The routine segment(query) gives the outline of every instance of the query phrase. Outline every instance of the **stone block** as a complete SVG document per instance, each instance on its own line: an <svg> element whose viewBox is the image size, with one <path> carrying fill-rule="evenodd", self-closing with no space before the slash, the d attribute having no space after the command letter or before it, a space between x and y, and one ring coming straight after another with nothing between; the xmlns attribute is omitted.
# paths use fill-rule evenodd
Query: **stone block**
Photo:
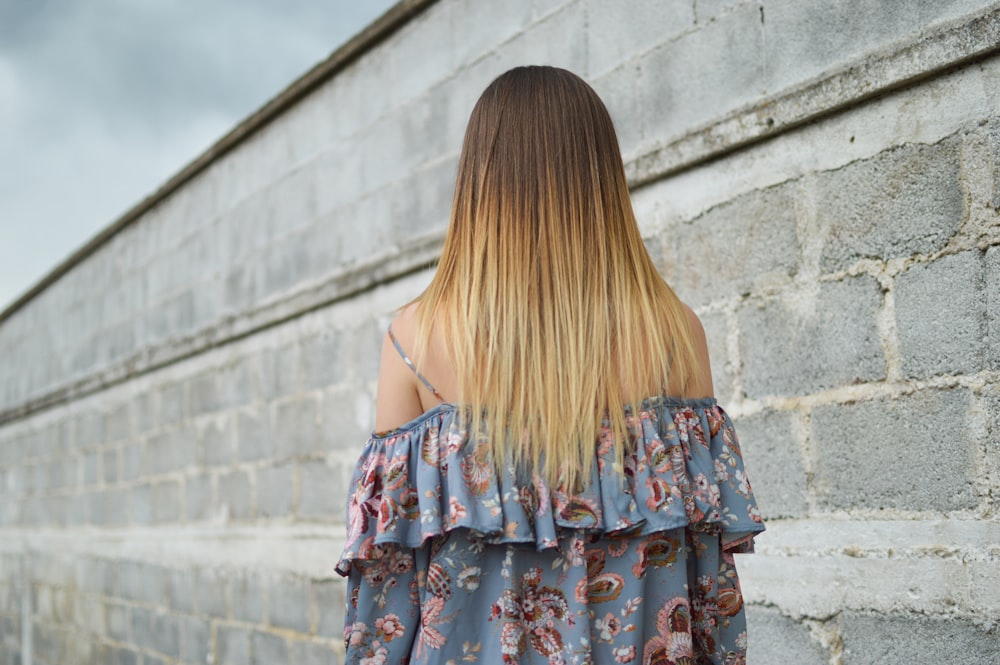
<svg viewBox="0 0 1000 665"><path fill-rule="evenodd" d="M101 456L101 452L88 452L80 456L81 480L82 484L86 486L91 486L99 483L101 474L100 470Z"/></svg>
<svg viewBox="0 0 1000 665"><path fill-rule="evenodd" d="M706 23L717 15L729 10L738 5L744 4L747 0L695 0L694 4L695 20L696 23Z"/></svg>
<svg viewBox="0 0 1000 665"><path fill-rule="evenodd" d="M841 616L841 630L843 642L843 665L882 665L886 663L947 663L960 662L964 665L994 665L1000 661L1000 630L994 622L991 631L960 617L929 617L918 615L879 615L848 611Z"/></svg>
<svg viewBox="0 0 1000 665"><path fill-rule="evenodd" d="M585 4L587 16L588 74L599 75L655 47L669 42L694 26L694 3L668 2L618 3L599 0L587 0Z"/></svg>
<svg viewBox="0 0 1000 665"><path fill-rule="evenodd" d="M176 522L182 517L182 499L180 482L174 481L165 481L151 485L151 497L152 519L154 523Z"/></svg>
<svg viewBox="0 0 1000 665"><path fill-rule="evenodd" d="M195 570L195 595L197 599L199 613L214 618L224 618L228 617L229 578L224 571L210 568Z"/></svg>
<svg viewBox="0 0 1000 665"><path fill-rule="evenodd" d="M129 624L128 617L128 610L126 606L118 603L109 602L106 606L105 611L105 619L107 627L107 635L112 639L119 642L130 642L128 628Z"/></svg>
<svg viewBox="0 0 1000 665"><path fill-rule="evenodd" d="M346 606L346 587L342 580L334 580L313 580L311 584L316 606L316 613L318 621L317 630L318 636L336 640L343 637L344 623L344 610Z"/></svg>
<svg viewBox="0 0 1000 665"><path fill-rule="evenodd" d="M973 509L978 503L974 488L978 442L970 425L971 394L964 387L944 390L928 389L896 399L879 398L857 403L823 405L814 409L811 418L811 436L813 443L814 492L818 503L829 509L940 511Z"/></svg>
<svg viewBox="0 0 1000 665"><path fill-rule="evenodd" d="M641 118L644 136L665 143L709 122L765 94L763 58L764 47L759 8L754 4L746 4L642 56L640 80Z"/></svg>
<svg viewBox="0 0 1000 665"><path fill-rule="evenodd" d="M947 0L939 2L886 3L882 2L840 3L806 3L795 0L769 0L765 3L753 3L754 8L761 7L760 20L765 32L766 83L769 90L775 92L830 71L838 69L868 54L893 46L904 40L915 40L917 35L933 23L957 17L980 8L985 4L977 0Z"/></svg>
<svg viewBox="0 0 1000 665"><path fill-rule="evenodd" d="M108 652L107 661L108 665L138 665L140 662L140 653L126 648L108 647Z"/></svg>
<svg viewBox="0 0 1000 665"><path fill-rule="evenodd" d="M154 391L140 393L134 397L134 420L135 434L140 436L154 429L157 425L159 421L158 405L157 398L158 394Z"/></svg>
<svg viewBox="0 0 1000 665"><path fill-rule="evenodd" d="M127 508L128 491L124 489L115 489L113 490L100 490L89 493L88 498L90 502L89 514L91 523L99 525L116 526L125 526L129 520Z"/></svg>
<svg viewBox="0 0 1000 665"><path fill-rule="evenodd" d="M209 622L200 617L190 616L179 616L180 659L188 663L197 664L210 662L211 652L211 628Z"/></svg>
<svg viewBox="0 0 1000 665"><path fill-rule="evenodd" d="M218 475L218 502L230 520L247 520L254 517L254 503L253 488L248 473L239 469Z"/></svg>
<svg viewBox="0 0 1000 665"><path fill-rule="evenodd" d="M269 665L289 662L289 654L288 645L285 639L278 635L271 633L256 631L251 635L252 655L251 663L255 665Z"/></svg>
<svg viewBox="0 0 1000 665"><path fill-rule="evenodd" d="M482 61L491 65L497 75L515 66L526 65L545 64L560 67L583 75L587 71L588 63L586 16L577 3L567 6L535 23L495 51L495 58Z"/></svg>
<svg viewBox="0 0 1000 665"><path fill-rule="evenodd" d="M221 393L216 368L211 368L192 377L187 380L187 413L191 416L215 412L221 408L220 399Z"/></svg>
<svg viewBox="0 0 1000 665"><path fill-rule="evenodd" d="M985 486L992 488L1000 486L1000 385L994 385L993 390L983 395L984 411L986 415L986 456L988 477Z"/></svg>
<svg viewBox="0 0 1000 665"><path fill-rule="evenodd" d="M274 442L269 411L264 405L240 410L235 414L236 422L236 438L237 456L240 461L251 461L270 458L275 455Z"/></svg>
<svg viewBox="0 0 1000 665"><path fill-rule="evenodd" d="M74 428L74 447L79 450L80 449L92 448L105 442L106 438L104 429L106 422L102 413L96 410L91 410L82 413L77 417ZM27 446L30 448L34 446Z"/></svg>
<svg viewBox="0 0 1000 665"><path fill-rule="evenodd" d="M235 458L233 428L233 417L230 413L198 421L195 427L195 435L199 449L199 459L205 466L225 466L231 464Z"/></svg>
<svg viewBox="0 0 1000 665"><path fill-rule="evenodd" d="M119 455L120 451L117 449L104 452L101 459L102 477L102 481L107 484L117 483L120 477L119 468ZM62 485L56 485L57 487Z"/></svg>
<svg viewBox="0 0 1000 665"><path fill-rule="evenodd" d="M152 523L152 495L150 485L146 484L133 486L129 491L129 518L132 525L143 525Z"/></svg>
<svg viewBox="0 0 1000 665"><path fill-rule="evenodd" d="M985 306L987 335L986 336L986 345L988 367L993 370L1000 370L1000 246L993 246L985 254L985 282L986 302ZM998 168L998 178L1000 178L1000 168ZM998 192L1000 192L1000 184L998 184Z"/></svg>
<svg viewBox="0 0 1000 665"><path fill-rule="evenodd" d="M973 250L943 257L929 263L915 264L896 278L895 303L899 347L904 374L909 377L926 378L941 374L971 374L983 369L985 355L988 347L982 281L983 267L979 250Z"/></svg>
<svg viewBox="0 0 1000 665"><path fill-rule="evenodd" d="M264 601L265 589L261 582L260 576L250 571L246 571L232 579L230 583L232 606L232 615L234 619L252 623L264 623Z"/></svg>
<svg viewBox="0 0 1000 665"><path fill-rule="evenodd" d="M252 353L229 362L216 370L219 377L220 390L222 394L222 404L226 409L249 404L263 394L258 354Z"/></svg>
<svg viewBox="0 0 1000 665"><path fill-rule="evenodd" d="M133 644L137 645L138 647L148 649L152 648L154 638L153 617L154 611L147 608L135 606L131 606L128 610L130 626L130 634Z"/></svg>
<svg viewBox="0 0 1000 665"><path fill-rule="evenodd" d="M302 362L298 345L285 346L261 351L261 358L262 386L267 400L271 400L298 392L303 382Z"/></svg>
<svg viewBox="0 0 1000 665"><path fill-rule="evenodd" d="M142 450L142 459L141 463L142 475L147 476L157 476L171 472L178 468L176 440L173 434L176 428L164 430L147 438Z"/></svg>
<svg viewBox="0 0 1000 665"><path fill-rule="evenodd" d="M121 450L122 466L122 480L126 481L132 481L141 477L142 473L142 459L143 451L142 444L138 443L133 443L126 446Z"/></svg>
<svg viewBox="0 0 1000 665"><path fill-rule="evenodd" d="M324 451L333 451L356 450L358 445L366 440L371 432L374 424L374 401L371 395L354 387L338 387L325 392L323 396L323 415L322 438L317 447Z"/></svg>
<svg viewBox="0 0 1000 665"><path fill-rule="evenodd" d="M439 82L451 76L455 69L453 41L456 37L452 29L451 13L456 5L446 3L431 8L426 12L412 20L392 38L392 43L388 56L394 84L387 89L386 94L390 96L392 105L398 105L431 89ZM436 151L428 150L426 155L436 154Z"/></svg>
<svg viewBox="0 0 1000 665"><path fill-rule="evenodd" d="M262 517L280 518L291 516L294 510L295 488L295 470L293 466L286 464L259 469L256 474L257 484L257 504L258 514Z"/></svg>
<svg viewBox="0 0 1000 665"><path fill-rule="evenodd" d="M299 504L299 516L307 520L321 519L328 521L332 518L341 516L344 510L345 500L347 492L346 486L341 486L341 475L338 470L325 463L317 461L299 464L300 499Z"/></svg>
<svg viewBox="0 0 1000 665"><path fill-rule="evenodd" d="M805 517L808 513L808 481L803 459L804 451L801 443L796 435L795 415L789 412L767 411L738 419L735 423L745 460L746 470L761 512L764 518Z"/></svg>
<svg viewBox="0 0 1000 665"><path fill-rule="evenodd" d="M252 307L255 297L255 285L253 267L246 264L240 264L231 267L225 277L223 303L224 311L244 311ZM244 234L233 234L234 237L243 237Z"/></svg>
<svg viewBox="0 0 1000 665"><path fill-rule="evenodd" d="M821 282L814 292L798 291L779 299L745 303L738 313L744 391L748 397L755 399L771 395L802 395L840 386L882 379L887 371L876 320L883 302L879 284L872 277L860 276L833 282Z"/></svg>
<svg viewBox="0 0 1000 665"><path fill-rule="evenodd" d="M811 664L824 665L830 661L830 652L811 636L809 627L782 614L778 609L770 607L750 606L746 609L748 638L747 665L770 665L780 663Z"/></svg>
<svg viewBox="0 0 1000 665"><path fill-rule="evenodd" d="M321 436L317 400L311 396L303 396L285 400L274 406L274 439L278 458L313 454L321 450Z"/></svg>
<svg viewBox="0 0 1000 665"><path fill-rule="evenodd" d="M393 214L391 233L401 240L446 229L448 223L454 188L457 165L457 158L449 158L425 165L411 171L396 191L396 195L402 202L397 206L406 210L405 214ZM342 377L345 369L338 365L331 369L334 379L323 385L329 385Z"/></svg>
<svg viewBox="0 0 1000 665"><path fill-rule="evenodd" d="M159 426L167 426L184 420L187 416L185 394L186 383L182 382L162 384L159 388L158 402L159 406L159 415L158 422Z"/></svg>
<svg viewBox="0 0 1000 665"><path fill-rule="evenodd" d="M500 4L462 1L453 10L453 27L455 55L454 64L458 69L470 64L524 30L530 25L533 17L532 0L514 0Z"/></svg>
<svg viewBox="0 0 1000 665"><path fill-rule="evenodd" d="M195 612L194 578L192 572L186 569L170 569L165 571L166 591L166 599L169 607L175 611L191 614Z"/></svg>
<svg viewBox="0 0 1000 665"><path fill-rule="evenodd" d="M75 578L78 582L81 591L96 595L117 596L117 567L115 563L106 559L89 556L78 557L75 566Z"/></svg>
<svg viewBox="0 0 1000 665"><path fill-rule="evenodd" d="M306 634L310 633L309 606L309 591L306 579L287 575L273 577L268 580L268 607L269 625L280 628L285 628Z"/></svg>
<svg viewBox="0 0 1000 665"><path fill-rule="evenodd" d="M164 601L165 581L165 570L159 566L137 561L121 561L118 572L121 597L127 599L158 605Z"/></svg>
<svg viewBox="0 0 1000 665"><path fill-rule="evenodd" d="M114 406L104 414L105 421L104 426L105 438L107 443L119 443L131 439L133 430L132 423L132 401L126 401Z"/></svg>
<svg viewBox="0 0 1000 665"><path fill-rule="evenodd" d="M250 651L250 631L244 628L228 625L218 625L217 630L217 665L246 665L251 662Z"/></svg>
<svg viewBox="0 0 1000 665"><path fill-rule="evenodd" d="M642 130L639 118L639 67L633 63L625 63L613 70L589 81L606 106L612 119L623 158L627 161L638 152Z"/></svg>
<svg viewBox="0 0 1000 665"><path fill-rule="evenodd" d="M830 272L843 269L862 258L886 259L909 256L916 253L928 254L941 249L957 231L964 217L964 196L960 181L959 142L950 138L933 145L903 145L885 151L871 158L854 162L835 170L820 174L816 179L816 221L824 237L820 260L821 271Z"/></svg>
<svg viewBox="0 0 1000 665"><path fill-rule="evenodd" d="M693 306L704 304L722 298L759 291L764 288L787 284L797 271L799 250L795 224L794 183L750 192L711 209L690 222L673 226L666 232L667 270L673 286L681 298Z"/></svg>
<svg viewBox="0 0 1000 665"><path fill-rule="evenodd" d="M302 641L292 641L291 652L293 656L292 661L298 665L338 665L343 662L342 657L340 652L328 646L312 642ZM338 638L342 640L342 631Z"/></svg>
<svg viewBox="0 0 1000 665"><path fill-rule="evenodd" d="M343 380L358 383L374 381L378 375L382 341L386 334L385 330L377 325L373 320L361 322L343 332L339 364L343 369Z"/></svg>
<svg viewBox="0 0 1000 665"><path fill-rule="evenodd" d="M152 643L139 643L145 646L147 644L164 656L173 659L178 658L180 653L180 628L177 616L168 613L160 609L151 613L150 618L152 633Z"/></svg>
<svg viewBox="0 0 1000 665"><path fill-rule="evenodd" d="M202 521L210 519L213 515L214 507L211 476L205 472L184 479L184 495L185 517L187 521Z"/></svg>

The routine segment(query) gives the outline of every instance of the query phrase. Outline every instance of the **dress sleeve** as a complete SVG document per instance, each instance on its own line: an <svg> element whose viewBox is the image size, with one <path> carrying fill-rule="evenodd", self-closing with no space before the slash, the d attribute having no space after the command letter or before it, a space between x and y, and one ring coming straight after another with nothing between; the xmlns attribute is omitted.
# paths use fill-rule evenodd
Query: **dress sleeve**
<svg viewBox="0 0 1000 665"><path fill-rule="evenodd" d="M383 548L381 555L371 560L353 560L349 571L345 623L345 664L356 664L365 659L372 659L366 662L407 663L421 621L418 586L420 552L392 545Z"/></svg>

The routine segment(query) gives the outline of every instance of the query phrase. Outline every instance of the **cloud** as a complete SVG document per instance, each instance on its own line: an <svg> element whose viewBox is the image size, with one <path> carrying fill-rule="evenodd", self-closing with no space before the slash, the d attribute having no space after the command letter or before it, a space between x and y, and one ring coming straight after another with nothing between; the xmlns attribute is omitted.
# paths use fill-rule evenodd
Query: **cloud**
<svg viewBox="0 0 1000 665"><path fill-rule="evenodd" d="M4 156L0 184L0 309L12 301L52 267L172 175L225 132L393 4L387 1L305 0L277 3L267 0L216 0L208 4L181 0L149 0L139 3L123 0L33 0L29 2L0 2L0 117L6 130L0 134L0 151Z"/></svg>

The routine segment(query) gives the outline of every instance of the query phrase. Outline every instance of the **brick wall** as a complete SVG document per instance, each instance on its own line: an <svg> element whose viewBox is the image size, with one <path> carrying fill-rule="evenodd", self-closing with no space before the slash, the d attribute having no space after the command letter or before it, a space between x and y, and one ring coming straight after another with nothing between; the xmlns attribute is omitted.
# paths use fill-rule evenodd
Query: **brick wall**
<svg viewBox="0 0 1000 665"><path fill-rule="evenodd" d="M1000 479L1000 69L1000 4L976 0L918 3L698 0L676 3L520 0L504 3L410 0L367 31L359 49L335 55L305 95L295 84L152 198L136 207L33 297L0 319L0 664L109 663L339 663L344 587L331 570L340 548L347 477L371 424L380 335L394 308L420 292L443 236L464 123L478 94L494 76L519 63L567 66L593 82L615 116L644 236L665 276L702 317L709 337L717 395L736 421L768 530L755 555L740 558L751 629L751 663L997 662L1000 657L1000 533L996 488Z"/></svg>

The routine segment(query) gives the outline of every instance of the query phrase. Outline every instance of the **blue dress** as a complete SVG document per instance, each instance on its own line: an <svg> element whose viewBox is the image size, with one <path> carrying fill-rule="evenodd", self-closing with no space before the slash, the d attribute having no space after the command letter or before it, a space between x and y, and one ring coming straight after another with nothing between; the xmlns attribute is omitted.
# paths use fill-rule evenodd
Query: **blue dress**
<svg viewBox="0 0 1000 665"><path fill-rule="evenodd" d="M510 469L496 473L480 437L469 436L464 409L444 402L395 430L373 434L364 446L349 488L347 542L335 571L349 579L345 633L346 663L364 665L494 663L693 665L703 663L744 663L747 643L745 613L733 553L753 551L753 536L765 530L745 472L738 440L730 419L714 398L685 399L657 396L626 412L631 444L623 469L614 469L614 438L608 426L595 445L595 464L589 486L577 495L549 487L540 477L520 478Z"/></svg>

